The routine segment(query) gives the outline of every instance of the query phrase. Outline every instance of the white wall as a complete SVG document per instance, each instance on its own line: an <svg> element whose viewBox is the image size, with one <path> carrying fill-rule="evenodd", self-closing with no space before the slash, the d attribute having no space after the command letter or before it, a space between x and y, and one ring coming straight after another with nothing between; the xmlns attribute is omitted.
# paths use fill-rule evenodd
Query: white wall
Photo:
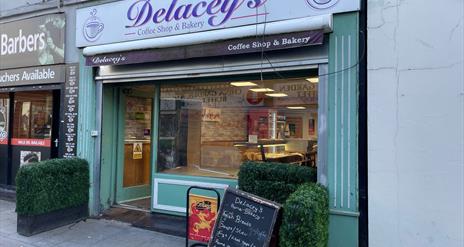
<svg viewBox="0 0 464 247"><path fill-rule="evenodd" d="M433 246L460 247L464 246L464 77L464 0L368 0L368 122L369 148L368 152L369 206L369 238L370 246Z"/></svg>

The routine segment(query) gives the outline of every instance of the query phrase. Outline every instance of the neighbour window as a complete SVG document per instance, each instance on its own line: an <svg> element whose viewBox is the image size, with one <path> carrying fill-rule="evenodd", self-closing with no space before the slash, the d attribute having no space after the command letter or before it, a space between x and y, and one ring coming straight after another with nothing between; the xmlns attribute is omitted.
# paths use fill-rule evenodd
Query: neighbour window
<svg viewBox="0 0 464 247"><path fill-rule="evenodd" d="M159 120L158 172L183 175L204 176L228 178L236 178L240 165L246 161L269 161L311 166L316 166L317 135L318 83L318 77L213 83L178 84L161 86L161 94Z"/></svg>
<svg viewBox="0 0 464 247"><path fill-rule="evenodd" d="M14 107L14 115L13 138L38 139L51 139L52 115L52 91L38 91L36 92L19 92L15 94Z"/></svg>

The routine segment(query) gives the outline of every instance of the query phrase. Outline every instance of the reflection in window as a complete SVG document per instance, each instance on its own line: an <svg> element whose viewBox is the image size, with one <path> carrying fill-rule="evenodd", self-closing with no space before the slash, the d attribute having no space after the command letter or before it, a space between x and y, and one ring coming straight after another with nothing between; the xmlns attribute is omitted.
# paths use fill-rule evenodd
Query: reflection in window
<svg viewBox="0 0 464 247"><path fill-rule="evenodd" d="M318 83L317 78L295 78L289 79L213 83L173 84L161 86L161 94L159 124L158 172L187 175L232 178L236 178L239 167L245 161L268 161L290 163L311 166L316 166L317 134L317 117Z"/></svg>
<svg viewBox="0 0 464 247"><path fill-rule="evenodd" d="M14 116L13 137L16 138L39 139L51 139L52 115L52 91L38 91L36 92L19 92L15 94L14 107Z"/></svg>

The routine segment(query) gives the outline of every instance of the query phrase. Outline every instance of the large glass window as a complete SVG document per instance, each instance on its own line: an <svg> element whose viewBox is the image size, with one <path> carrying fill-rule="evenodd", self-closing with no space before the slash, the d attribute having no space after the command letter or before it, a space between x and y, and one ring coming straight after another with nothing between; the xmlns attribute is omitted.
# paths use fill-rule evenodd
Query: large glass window
<svg viewBox="0 0 464 247"><path fill-rule="evenodd" d="M301 78L211 83L179 84L161 85L161 94L159 124L158 172L187 175L232 178L236 178L240 165L245 161L269 161L311 166L316 166L317 134L318 78Z"/></svg>
<svg viewBox="0 0 464 247"><path fill-rule="evenodd" d="M51 91L39 91L35 92L19 92L15 94L14 107L14 117L13 138L30 139L51 139L52 119L52 107L53 97Z"/></svg>

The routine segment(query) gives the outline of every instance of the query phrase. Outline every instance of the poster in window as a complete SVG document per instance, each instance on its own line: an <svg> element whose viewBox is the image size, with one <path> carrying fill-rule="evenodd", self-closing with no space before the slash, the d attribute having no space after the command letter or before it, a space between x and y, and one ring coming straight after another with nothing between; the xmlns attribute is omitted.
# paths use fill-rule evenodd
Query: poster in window
<svg viewBox="0 0 464 247"><path fill-rule="evenodd" d="M303 130L302 132L303 126L303 122L301 117L287 117L287 123L289 134L288 138L303 138Z"/></svg>
<svg viewBox="0 0 464 247"><path fill-rule="evenodd" d="M189 207L189 214L188 239L203 242L209 242L214 226L217 216L218 207L217 202L217 198L203 196L191 194L189 197L190 206Z"/></svg>
<svg viewBox="0 0 464 247"><path fill-rule="evenodd" d="M314 135L315 133L315 120L314 118L310 118L309 121L309 126L308 130L310 131L308 131L310 136Z"/></svg>
<svg viewBox="0 0 464 247"><path fill-rule="evenodd" d="M205 107L202 111L202 121L207 122L221 122L221 109Z"/></svg>
<svg viewBox="0 0 464 247"><path fill-rule="evenodd" d="M39 162L41 161L41 152L33 151L20 151L20 166L21 166L32 163Z"/></svg>

